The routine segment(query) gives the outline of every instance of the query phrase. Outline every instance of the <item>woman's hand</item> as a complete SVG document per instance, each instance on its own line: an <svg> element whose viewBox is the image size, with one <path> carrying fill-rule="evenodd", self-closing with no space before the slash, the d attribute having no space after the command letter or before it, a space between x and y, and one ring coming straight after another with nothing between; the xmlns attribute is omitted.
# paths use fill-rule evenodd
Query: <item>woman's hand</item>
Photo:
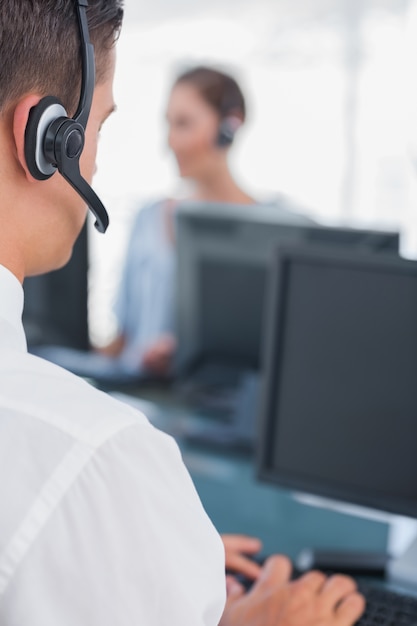
<svg viewBox="0 0 417 626"><path fill-rule="evenodd" d="M159 376L167 375L171 366L172 360L176 347L176 341L174 337L170 335L164 335L154 342L143 354L142 363L145 369Z"/></svg>

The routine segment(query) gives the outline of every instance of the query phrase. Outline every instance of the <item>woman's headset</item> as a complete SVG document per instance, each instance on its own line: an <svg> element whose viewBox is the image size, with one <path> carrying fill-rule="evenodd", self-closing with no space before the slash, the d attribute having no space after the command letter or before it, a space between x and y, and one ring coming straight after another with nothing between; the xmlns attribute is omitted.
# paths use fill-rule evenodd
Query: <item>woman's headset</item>
<svg viewBox="0 0 417 626"><path fill-rule="evenodd" d="M48 180L57 170L84 200L96 218L95 226L99 232L104 233L109 225L109 217L103 204L86 180L81 176L79 162L85 141L85 131L91 108L95 84L95 71L94 48L90 41L86 11L88 0L76 0L82 55L82 73L80 98L76 113L73 118L68 117L66 110L58 98L51 96L44 97L30 112L25 134L25 155L27 166L32 176L37 180Z"/></svg>
<svg viewBox="0 0 417 626"><path fill-rule="evenodd" d="M242 109L242 103L238 93L236 93L237 87L236 83L229 78L227 78L227 82L225 86L225 91L220 106L220 111L221 117L216 142L217 147L224 148L229 147L233 143L236 132L243 125L243 120L239 113Z"/></svg>
<svg viewBox="0 0 417 626"><path fill-rule="evenodd" d="M242 119L234 115L229 114L221 119L217 136L216 145L221 148L225 148L229 146L233 143L235 135L238 130L242 124Z"/></svg>

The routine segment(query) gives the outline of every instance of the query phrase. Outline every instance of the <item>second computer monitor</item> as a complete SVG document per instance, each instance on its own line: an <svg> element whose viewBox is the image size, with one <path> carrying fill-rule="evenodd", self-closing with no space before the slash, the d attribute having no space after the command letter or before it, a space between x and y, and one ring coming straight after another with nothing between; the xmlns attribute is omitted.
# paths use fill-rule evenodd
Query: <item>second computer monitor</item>
<svg viewBox="0 0 417 626"><path fill-rule="evenodd" d="M258 452L259 477L290 489L397 514L417 518L417 263L401 259L303 248L277 251L265 339L264 388L260 420L261 425Z"/></svg>
<svg viewBox="0 0 417 626"><path fill-rule="evenodd" d="M177 216L177 328L178 338L177 371L181 376L211 364L222 365L245 370L258 370L260 365L260 351L263 323L264 299L269 268L273 251L279 244L311 242L325 246L354 246L358 250L363 249L398 255L399 235L394 232L325 227L316 225L305 217L280 210L277 206L256 205L198 204L189 203L180 207Z"/></svg>

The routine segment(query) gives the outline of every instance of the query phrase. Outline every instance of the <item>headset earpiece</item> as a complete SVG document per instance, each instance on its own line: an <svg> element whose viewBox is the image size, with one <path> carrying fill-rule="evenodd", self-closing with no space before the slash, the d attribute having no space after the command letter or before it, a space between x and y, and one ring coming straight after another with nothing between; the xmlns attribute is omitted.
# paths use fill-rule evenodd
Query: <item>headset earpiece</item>
<svg viewBox="0 0 417 626"><path fill-rule="evenodd" d="M234 115L230 115L225 117L220 121L218 134L217 138L216 145L221 148L225 148L229 146L233 143L235 135L238 130L242 124L242 120L238 117Z"/></svg>
<svg viewBox="0 0 417 626"><path fill-rule="evenodd" d="M57 98L50 96L44 97L30 112L25 132L25 157L28 169L34 178L41 181L49 179L57 170L84 200L96 218L95 226L99 232L106 232L109 220L105 207L80 172L79 161L85 143L85 131L91 107L95 85L95 73L94 48L90 41L86 11L88 0L75 0L80 31L82 64L82 77L80 99L74 118L69 118L64 106Z"/></svg>
<svg viewBox="0 0 417 626"><path fill-rule="evenodd" d="M68 119L66 111L61 102L56 98L48 96L42 99L36 106L31 109L28 120L25 133L25 155L27 166L32 176L37 180L46 180L54 174L57 168L47 157L45 153L45 141L47 132L52 123L58 119L64 118Z"/></svg>

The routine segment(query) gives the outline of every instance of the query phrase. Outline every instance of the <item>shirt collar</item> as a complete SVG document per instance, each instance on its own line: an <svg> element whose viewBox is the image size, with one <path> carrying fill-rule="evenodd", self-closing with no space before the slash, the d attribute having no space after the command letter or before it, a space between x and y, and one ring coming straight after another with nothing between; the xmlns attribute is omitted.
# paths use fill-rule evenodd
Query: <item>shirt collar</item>
<svg viewBox="0 0 417 626"><path fill-rule="evenodd" d="M27 351L27 346L22 321L22 317L24 298L23 290L22 286L16 277L5 267L0 264L0 348L9 347L22 351Z"/></svg>

